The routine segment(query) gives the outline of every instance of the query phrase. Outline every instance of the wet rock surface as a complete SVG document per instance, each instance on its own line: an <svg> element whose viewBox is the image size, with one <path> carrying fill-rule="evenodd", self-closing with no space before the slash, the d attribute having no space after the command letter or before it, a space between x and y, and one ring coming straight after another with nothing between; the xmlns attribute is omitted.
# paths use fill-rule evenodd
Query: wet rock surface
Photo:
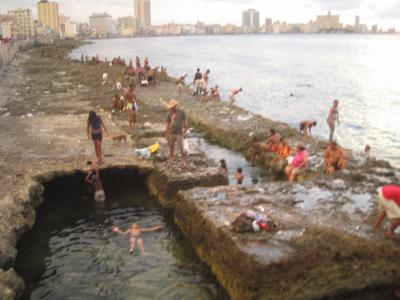
<svg viewBox="0 0 400 300"><path fill-rule="evenodd" d="M180 193L175 212L176 221L203 260L210 265L217 278L228 291L233 299L315 299L338 296L342 291L355 292L374 286L390 286L392 282L391 270L398 268L400 261L400 250L398 242L384 239L382 231L373 230L371 224L362 224L363 220L370 210L371 199L355 190L343 195L338 190L309 184L297 184L291 188L284 184L267 184L256 189L245 189L238 187L197 188ZM278 226L269 233L237 233L232 231L228 225L242 212L250 209L257 211L261 209ZM338 185L343 184L337 180Z"/></svg>

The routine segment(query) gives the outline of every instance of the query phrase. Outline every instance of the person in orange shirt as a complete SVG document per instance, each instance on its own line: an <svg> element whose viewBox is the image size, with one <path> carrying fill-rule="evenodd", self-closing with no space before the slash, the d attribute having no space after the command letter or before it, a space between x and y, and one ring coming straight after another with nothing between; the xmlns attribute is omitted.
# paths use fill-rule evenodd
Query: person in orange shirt
<svg viewBox="0 0 400 300"><path fill-rule="evenodd" d="M276 152L277 153L277 157L273 160L274 164L274 179L277 179L283 172L285 168L288 164L288 160L287 158L291 155L292 151L291 147L288 143L285 137L280 138L280 143Z"/></svg>

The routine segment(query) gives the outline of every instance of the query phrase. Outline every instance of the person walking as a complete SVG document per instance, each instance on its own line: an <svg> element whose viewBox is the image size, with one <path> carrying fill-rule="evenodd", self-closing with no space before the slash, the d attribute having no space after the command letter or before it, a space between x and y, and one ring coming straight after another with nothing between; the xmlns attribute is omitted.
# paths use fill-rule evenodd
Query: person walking
<svg viewBox="0 0 400 300"><path fill-rule="evenodd" d="M169 110L169 114L167 119L166 130L166 138L168 143L169 149L169 153L168 164L172 163L174 155L174 149L175 143L177 143L180 151L181 159L182 163L182 167L187 167L184 152L184 139L186 135L188 128L188 120L185 112L178 108L179 102L174 99L172 99L168 102L167 107Z"/></svg>
<svg viewBox="0 0 400 300"><path fill-rule="evenodd" d="M88 138L93 140L96 155L98 164L99 163L101 163L102 157L102 148L103 129L108 137L108 132L100 116L95 113L97 112L91 111L90 110L89 115L87 122L87 134Z"/></svg>

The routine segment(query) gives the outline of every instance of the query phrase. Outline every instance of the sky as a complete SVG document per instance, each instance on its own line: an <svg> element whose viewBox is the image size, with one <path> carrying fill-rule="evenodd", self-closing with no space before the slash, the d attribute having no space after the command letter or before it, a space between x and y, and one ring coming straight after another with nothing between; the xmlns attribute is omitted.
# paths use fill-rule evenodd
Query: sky
<svg viewBox="0 0 400 300"><path fill-rule="evenodd" d="M171 22L180 23L194 23L199 20L208 23L217 23L224 24L228 23L241 24L241 12L251 7L259 11L262 24L267 17L275 20L286 21L292 23L304 23L314 19L317 14L326 14L328 10L341 16L341 22L345 24L354 24L355 15L359 15L362 23L369 25L379 24L383 28L395 27L400 30L400 0L151 0L152 14L152 24L157 25ZM88 22L88 17L94 12L98 13L107 12L115 18L122 16L133 15L133 0L58 0L60 12L77 22ZM10 9L17 8L31 8L35 18L37 13L36 6L37 0L0 0L0 14L5 13Z"/></svg>

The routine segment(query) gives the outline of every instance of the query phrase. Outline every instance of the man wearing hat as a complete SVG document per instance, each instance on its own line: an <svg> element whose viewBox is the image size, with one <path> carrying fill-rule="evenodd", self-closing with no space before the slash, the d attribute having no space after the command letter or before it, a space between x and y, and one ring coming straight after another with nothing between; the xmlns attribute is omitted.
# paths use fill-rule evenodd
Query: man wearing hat
<svg viewBox="0 0 400 300"><path fill-rule="evenodd" d="M179 103L176 100L172 99L168 102L167 107L170 111L167 119L166 132L166 137L168 142L169 150L169 156L168 163L172 163L173 158L174 154L174 148L176 142L179 147L182 162L185 167L186 165L183 144L184 139L186 135L188 128L188 120L185 112L177 107Z"/></svg>

